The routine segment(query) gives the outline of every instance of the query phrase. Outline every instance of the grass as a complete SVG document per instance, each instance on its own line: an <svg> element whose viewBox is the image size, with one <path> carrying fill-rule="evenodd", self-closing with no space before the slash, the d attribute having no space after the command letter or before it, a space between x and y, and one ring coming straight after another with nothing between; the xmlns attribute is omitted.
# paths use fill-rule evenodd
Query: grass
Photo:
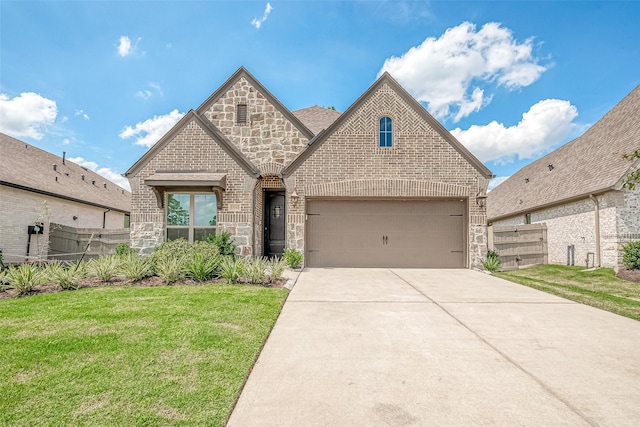
<svg viewBox="0 0 640 427"><path fill-rule="evenodd" d="M224 425L254 362L280 311L287 294L285 289L227 285L166 287L101 287L0 301L0 425L23 426L45 425L122 426L213 426Z"/></svg>
<svg viewBox="0 0 640 427"><path fill-rule="evenodd" d="M586 271L581 267L572 267L556 265L544 265L518 270L496 273L496 276L568 299L605 310L640 321L640 284L616 278L612 269L603 268L591 271Z"/></svg>

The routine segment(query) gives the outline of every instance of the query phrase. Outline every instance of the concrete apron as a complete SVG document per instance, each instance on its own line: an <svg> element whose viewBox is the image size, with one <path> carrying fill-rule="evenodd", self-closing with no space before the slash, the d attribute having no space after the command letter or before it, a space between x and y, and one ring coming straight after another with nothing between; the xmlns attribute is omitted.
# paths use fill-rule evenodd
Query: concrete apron
<svg viewBox="0 0 640 427"><path fill-rule="evenodd" d="M467 270L307 269L300 276L229 420L228 426L314 426L541 425L640 425L640 322L569 301L477 272Z"/></svg>

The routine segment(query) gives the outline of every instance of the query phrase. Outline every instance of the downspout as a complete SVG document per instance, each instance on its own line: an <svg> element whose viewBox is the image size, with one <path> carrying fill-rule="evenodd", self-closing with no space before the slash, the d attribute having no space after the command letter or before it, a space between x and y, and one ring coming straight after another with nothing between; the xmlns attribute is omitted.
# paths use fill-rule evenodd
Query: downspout
<svg viewBox="0 0 640 427"><path fill-rule="evenodd" d="M593 195L588 195L594 203L595 209L595 225L596 241L596 245L597 267L601 267L601 249L600 226L600 208L598 199Z"/></svg>
<svg viewBox="0 0 640 427"><path fill-rule="evenodd" d="M108 212L112 209L108 209L103 212L103 223L102 228L105 229L106 227L106 216L107 212Z"/></svg>

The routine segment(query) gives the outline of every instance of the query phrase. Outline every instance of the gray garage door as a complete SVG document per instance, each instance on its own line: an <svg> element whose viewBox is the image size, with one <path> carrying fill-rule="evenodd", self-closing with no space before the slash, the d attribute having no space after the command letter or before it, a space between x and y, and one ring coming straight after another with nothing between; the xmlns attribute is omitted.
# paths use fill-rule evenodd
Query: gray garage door
<svg viewBox="0 0 640 427"><path fill-rule="evenodd" d="M312 267L381 267L414 268L462 268L466 266L465 235L465 202L458 200L309 200L307 204L306 241L305 265Z"/></svg>

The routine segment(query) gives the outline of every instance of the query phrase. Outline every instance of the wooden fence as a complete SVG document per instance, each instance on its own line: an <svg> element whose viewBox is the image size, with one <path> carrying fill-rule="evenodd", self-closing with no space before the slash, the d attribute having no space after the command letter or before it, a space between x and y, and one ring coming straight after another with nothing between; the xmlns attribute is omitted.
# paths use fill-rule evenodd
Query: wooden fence
<svg viewBox="0 0 640 427"><path fill-rule="evenodd" d="M106 254L114 253L116 246L120 243L130 243L130 229L77 228L52 223L50 227L49 242L49 259L70 260L78 260L89 244L85 259L95 258L101 255Z"/></svg>
<svg viewBox="0 0 640 427"><path fill-rule="evenodd" d="M547 233L547 228L545 223L539 224L532 224L504 227L493 227L493 244L494 250L498 253L503 269L508 270L530 265L548 264Z"/></svg>

